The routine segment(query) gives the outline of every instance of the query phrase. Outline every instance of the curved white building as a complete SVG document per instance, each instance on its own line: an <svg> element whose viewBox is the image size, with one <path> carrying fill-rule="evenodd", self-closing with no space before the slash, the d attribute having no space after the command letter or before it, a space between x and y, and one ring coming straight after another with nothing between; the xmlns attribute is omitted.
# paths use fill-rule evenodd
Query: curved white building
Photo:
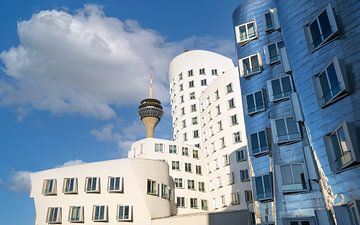
<svg viewBox="0 0 360 225"><path fill-rule="evenodd" d="M201 137L200 128L199 98L202 93L217 77L225 72L234 68L232 60L216 53L202 50L191 50L183 53L174 58L170 64L169 69L169 73L170 89L172 110L173 124L173 137L175 141L181 141L188 144L200 147Z"/></svg>

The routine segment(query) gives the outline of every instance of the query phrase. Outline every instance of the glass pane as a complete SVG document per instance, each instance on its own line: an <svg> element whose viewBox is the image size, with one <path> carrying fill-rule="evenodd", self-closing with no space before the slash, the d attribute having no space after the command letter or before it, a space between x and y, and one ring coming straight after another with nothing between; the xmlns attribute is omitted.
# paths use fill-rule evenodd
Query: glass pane
<svg viewBox="0 0 360 225"><path fill-rule="evenodd" d="M321 44L322 40L319 28L317 22L317 20L314 21L314 22L310 24L310 30L314 48L318 47Z"/></svg>
<svg viewBox="0 0 360 225"><path fill-rule="evenodd" d="M302 165L298 164L292 166L293 170L294 178L294 183L298 184L302 184L303 180L302 179L303 174L304 174Z"/></svg>
<svg viewBox="0 0 360 225"><path fill-rule="evenodd" d="M251 145L253 153L255 153L259 152L259 147L257 133L253 133L255 134L251 134L250 137L251 141Z"/></svg>
<svg viewBox="0 0 360 225"><path fill-rule="evenodd" d="M327 69L328 81L329 79L331 94L332 92L332 96L335 96L341 90L340 83L338 79L334 65L335 64L331 64Z"/></svg>
<svg viewBox="0 0 360 225"><path fill-rule="evenodd" d="M287 165L285 166L281 166L281 172L283 185L286 185L293 184L293 179L290 167L291 166Z"/></svg>
<svg viewBox="0 0 360 225"><path fill-rule="evenodd" d="M353 207L349 209L350 218L351 222L351 225L355 225L359 224L359 223L355 207Z"/></svg>
<svg viewBox="0 0 360 225"><path fill-rule="evenodd" d="M260 91L258 92L256 92L255 95L256 109L259 110L264 108L263 98L262 96L262 92Z"/></svg>
<svg viewBox="0 0 360 225"><path fill-rule="evenodd" d="M261 131L258 133L260 142L261 150L264 151L262 150L267 150L268 145L266 139L266 133L265 131Z"/></svg>
<svg viewBox="0 0 360 225"><path fill-rule="evenodd" d="M254 101L253 94L248 95L246 96L248 111L251 112L255 111L255 105Z"/></svg>
<svg viewBox="0 0 360 225"><path fill-rule="evenodd" d="M298 222L296 221L290 221L290 225L298 225Z"/></svg>
<svg viewBox="0 0 360 225"><path fill-rule="evenodd" d="M323 96L322 97L324 101L325 102L326 102L332 98L332 93L330 92L331 88L328 82L327 77L325 72L324 72L319 75L319 79L322 91Z"/></svg>
<svg viewBox="0 0 360 225"><path fill-rule="evenodd" d="M248 29L248 38L252 38L256 36L255 28L254 23L251 23L247 25Z"/></svg>
<svg viewBox="0 0 360 225"><path fill-rule="evenodd" d="M258 198L262 199L260 198L264 198L264 191L262 177L256 177L255 180L256 185L256 189L258 197Z"/></svg>
<svg viewBox="0 0 360 225"><path fill-rule="evenodd" d="M283 97L288 96L290 96L292 92L291 81L290 82L290 77L284 77L280 79L282 80L281 81L283 93Z"/></svg>
<svg viewBox="0 0 360 225"><path fill-rule="evenodd" d="M267 29L273 29L272 17L270 12L269 12L265 14L266 28Z"/></svg>
<svg viewBox="0 0 360 225"><path fill-rule="evenodd" d="M297 123L293 117L288 117L290 118L286 118L287 127L288 131L288 135L289 134L291 138L297 138L298 136L298 132Z"/></svg>
<svg viewBox="0 0 360 225"><path fill-rule="evenodd" d="M277 80L272 80L271 83L273 94L273 96L275 100L281 98L282 98L282 92L280 83L279 79L275 79Z"/></svg>
<svg viewBox="0 0 360 225"><path fill-rule="evenodd" d="M330 22L328 16L326 9L324 12L320 14L319 19L319 21L323 37L323 39L325 39L331 35L332 34Z"/></svg>
<svg viewBox="0 0 360 225"><path fill-rule="evenodd" d="M240 41L246 40L247 38L247 33L245 25L239 27L240 35Z"/></svg>
<svg viewBox="0 0 360 225"><path fill-rule="evenodd" d="M310 221L301 221L301 225L310 225Z"/></svg>
<svg viewBox="0 0 360 225"><path fill-rule="evenodd" d="M336 159L339 159L342 155L342 151L341 151L338 139L336 133L332 135L331 134L331 139L333 148L335 153Z"/></svg>
<svg viewBox="0 0 360 225"><path fill-rule="evenodd" d="M342 152L342 155L344 155L349 152L349 149L346 141L346 137L344 131L344 130L342 127L337 131L340 143L340 147Z"/></svg>
<svg viewBox="0 0 360 225"><path fill-rule="evenodd" d="M244 75L250 74L251 72L250 63L249 58L246 58L245 60L244 58L242 62L243 66Z"/></svg>
<svg viewBox="0 0 360 225"><path fill-rule="evenodd" d="M251 64L252 72L255 72L260 70L260 68L258 60L258 56L256 55L254 56L253 56L249 59L251 59Z"/></svg>
<svg viewBox="0 0 360 225"><path fill-rule="evenodd" d="M266 197L271 197L272 195L271 179L270 175L265 175L264 177L263 175L264 181L265 190L266 194Z"/></svg>
<svg viewBox="0 0 360 225"><path fill-rule="evenodd" d="M284 136L287 136L286 126L285 125L285 121L282 119L278 119L280 120L275 120L277 135L279 139L284 138Z"/></svg>
<svg viewBox="0 0 360 225"><path fill-rule="evenodd" d="M273 62L278 60L278 55L277 48L276 44L272 44L268 46L269 54L270 62Z"/></svg>

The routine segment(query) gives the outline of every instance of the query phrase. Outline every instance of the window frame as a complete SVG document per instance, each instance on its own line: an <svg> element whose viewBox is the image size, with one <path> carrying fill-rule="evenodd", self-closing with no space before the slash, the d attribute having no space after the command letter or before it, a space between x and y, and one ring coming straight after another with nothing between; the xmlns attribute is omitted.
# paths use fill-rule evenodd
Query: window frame
<svg viewBox="0 0 360 225"><path fill-rule="evenodd" d="M181 178L174 178L175 187L178 188L179 188L183 189L184 187L183 179Z"/></svg>
<svg viewBox="0 0 360 225"><path fill-rule="evenodd" d="M71 223L83 223L84 221L84 206L70 206L69 211L69 216L68 221ZM73 215L73 211L74 209L78 209L80 210L76 213L78 213L76 218L74 219Z"/></svg>
<svg viewBox="0 0 360 225"><path fill-rule="evenodd" d="M250 179L249 170L247 169L243 169L245 170L240 170L240 181L242 182L246 182L250 181Z"/></svg>
<svg viewBox="0 0 360 225"><path fill-rule="evenodd" d="M63 187L63 193L66 194L77 194L78 192L78 179L75 177L70 177L68 178L64 178ZM73 189L69 190L68 189L69 184L68 186L70 180L73 180L72 188Z"/></svg>
<svg viewBox="0 0 360 225"><path fill-rule="evenodd" d="M265 26L265 31L266 33L270 33L279 29L280 29L279 18L278 20L277 12L277 8L271 8L264 12L263 18L264 16ZM273 27L268 27L266 18L266 14L270 14L270 18L272 26Z"/></svg>
<svg viewBox="0 0 360 225"><path fill-rule="evenodd" d="M164 151L164 144L162 143L154 143L154 150L155 152L159 152L163 153Z"/></svg>
<svg viewBox="0 0 360 225"><path fill-rule="evenodd" d="M264 174L256 176L255 176L252 178L254 194L256 200L261 202L266 201L268 201L274 198L273 181L272 171L268 173ZM262 193L258 193L258 191L256 185L256 180L259 176L261 179L262 189L265 191ZM264 192L266 191L266 187L264 177L267 176L269 177L269 184L271 191L272 192ZM265 195L263 197L259 197L259 194Z"/></svg>
<svg viewBox="0 0 360 225"><path fill-rule="evenodd" d="M262 72L263 68L263 64L262 59L260 52L255 53L257 54L253 54L240 59L239 60L238 65L239 63L239 68L240 76L247 78L249 78L252 76ZM244 61L247 60L248 58L250 68L250 72L245 72L244 67ZM257 56L258 66L257 68L253 67L251 58Z"/></svg>
<svg viewBox="0 0 360 225"><path fill-rule="evenodd" d="M270 101L275 103L280 101L289 99L291 98L291 94L295 92L294 85L292 79L290 75L286 75L284 76L278 77L267 81L267 86L269 98ZM274 92L273 88L272 83L272 81L279 80L279 82L281 90L281 97L275 99ZM288 78L290 83L291 88L291 92L289 95L285 95L282 79L286 79L284 78Z"/></svg>
<svg viewBox="0 0 360 225"><path fill-rule="evenodd" d="M282 190L284 194L288 194L300 192L305 192L309 190L308 177L306 173L306 169L304 163L302 162L296 162L294 163L287 164L281 165L279 166L281 178L281 184ZM294 188L296 187L294 186L299 184L295 184L295 180L296 176L294 173L294 168L292 167L296 166L300 165L302 169L303 177L299 178L302 179L303 179L301 185L305 185L305 189L304 187L300 188ZM290 167L291 178L292 180L292 184L288 184L289 186L292 185L292 188L286 189L284 189L285 184L284 183L284 179L283 181L284 176L282 168L288 166Z"/></svg>
<svg viewBox="0 0 360 225"><path fill-rule="evenodd" d="M116 216L117 221L122 222L120 221L129 222L133 221L133 207L131 205L119 204L117 206L117 218ZM128 213L128 218L120 218L120 211L121 213L120 208L123 207L123 216L125 213L127 207Z"/></svg>
<svg viewBox="0 0 360 225"><path fill-rule="evenodd" d="M238 132L234 132L233 135L233 142L234 144L239 143L243 142L242 141L241 135L240 131L236 131Z"/></svg>
<svg viewBox="0 0 360 225"><path fill-rule="evenodd" d="M85 182L85 192L88 193L100 193L100 177L86 177ZM90 178L91 180L96 179L95 189L91 188L91 191L89 188L89 182ZM91 181L91 186L93 186L93 181Z"/></svg>
<svg viewBox="0 0 360 225"><path fill-rule="evenodd" d="M46 196L55 195L57 195L57 179L53 178L49 179L45 179L43 183L43 185L42 194ZM51 185L49 188L49 183L51 183ZM50 189L52 190L49 190Z"/></svg>
<svg viewBox="0 0 360 225"><path fill-rule="evenodd" d="M124 193L124 177L120 177L110 176L108 178L108 192L111 193ZM116 188L116 183L118 179L119 181L119 187L120 188L116 189L112 189L112 180L114 180L115 184L115 188Z"/></svg>
<svg viewBox="0 0 360 225"><path fill-rule="evenodd" d="M236 151L236 161L239 162L246 161L247 159L247 154L246 149L240 149ZM239 156L241 155L245 156L243 158ZM242 153L242 154L239 153L243 152Z"/></svg>
<svg viewBox="0 0 360 225"><path fill-rule="evenodd" d="M235 30L236 42L242 46L253 40L257 39L259 35L258 34L256 21L255 19L248 22L235 26ZM250 24L253 23L254 30L255 36L251 37L249 37L248 32L249 29L248 26ZM245 26L246 30L246 38L242 40L241 38L240 27L243 27L241 26Z"/></svg>
<svg viewBox="0 0 360 225"><path fill-rule="evenodd" d="M283 40L281 40L268 44L264 45L263 47L265 58L266 63L269 65L273 65L281 62L281 49L285 47ZM277 56L270 57L270 52L269 47L273 45L275 45L276 55ZM282 44L282 47L278 47L281 46L280 43Z"/></svg>
<svg viewBox="0 0 360 225"><path fill-rule="evenodd" d="M244 99L246 107L246 111L248 114L250 116L266 111L267 108L266 105L265 90L263 89L257 91L253 92L252 92L246 95ZM256 105L256 100L255 96L257 92L258 93L261 92L261 95L262 105L263 103L262 108L259 108L260 105ZM254 109L256 110L250 111L249 109L249 105L248 96L250 96L251 94L254 105Z"/></svg>
<svg viewBox="0 0 360 225"><path fill-rule="evenodd" d="M240 203L240 197L239 192L235 191L237 192L232 192L231 195L231 205L239 205Z"/></svg>
<svg viewBox="0 0 360 225"><path fill-rule="evenodd" d="M62 208L60 207L48 207L47 212L46 218L46 222L49 224L61 224L62 222ZM56 218L51 218L49 217L54 217L54 215L50 215L54 213L54 212L51 211L56 210L57 210L56 213Z"/></svg>
<svg viewBox="0 0 360 225"><path fill-rule="evenodd" d="M273 142L276 144L288 144L296 142L303 140L302 139L301 131L299 123L297 122L295 116L285 116L287 117L272 119L270 120L271 124L271 128L273 136ZM279 120L284 120L285 127L286 131L286 135L284 135L282 136L286 136L286 140L280 140L278 136L277 131L276 121L278 121ZM289 134L288 129L287 119L290 119L288 118L293 118L293 122L294 121L298 132L293 134ZM290 137L290 135L295 135L295 134L297 135L293 138Z"/></svg>
<svg viewBox="0 0 360 225"><path fill-rule="evenodd" d="M92 220L95 222L108 222L108 206L106 205L94 205L93 207ZM104 207L104 211L103 216L105 217L101 218L95 218L97 217L96 212L97 207L100 207L99 211L102 207ZM98 212L100 213L100 217L101 215L101 211Z"/></svg>
<svg viewBox="0 0 360 225"><path fill-rule="evenodd" d="M169 154L177 154L177 145L171 145L170 143L169 148Z"/></svg>
<svg viewBox="0 0 360 225"><path fill-rule="evenodd" d="M158 196L159 194L159 185L156 181L151 179L147 179L147 194L150 195Z"/></svg>

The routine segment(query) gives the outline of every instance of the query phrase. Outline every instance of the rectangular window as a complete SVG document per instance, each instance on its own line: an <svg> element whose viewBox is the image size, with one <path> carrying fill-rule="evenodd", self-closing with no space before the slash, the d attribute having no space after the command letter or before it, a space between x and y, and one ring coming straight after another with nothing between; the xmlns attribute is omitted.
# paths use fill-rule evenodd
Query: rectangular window
<svg viewBox="0 0 360 225"><path fill-rule="evenodd" d="M234 177L234 173L232 172L230 173L229 173L225 176L227 176L227 184L229 185L234 184L234 180L235 182Z"/></svg>
<svg viewBox="0 0 360 225"><path fill-rule="evenodd" d="M267 81L267 85L269 93L269 97L270 101L275 102L283 99L287 99L291 97L291 95L294 91L294 90L291 78L290 76L286 76L275 79L274 79Z"/></svg>
<svg viewBox="0 0 360 225"><path fill-rule="evenodd" d="M124 178L122 177L109 177L108 184L108 191L111 192L118 192L122 193L123 192Z"/></svg>
<svg viewBox="0 0 360 225"><path fill-rule="evenodd" d="M179 87L179 91L183 91L183 84L180 84Z"/></svg>
<svg viewBox="0 0 360 225"><path fill-rule="evenodd" d="M225 166L230 165L230 157L227 153L226 155L223 155L223 165Z"/></svg>
<svg viewBox="0 0 360 225"><path fill-rule="evenodd" d="M246 182L250 180L249 176L249 172L248 169L244 169L246 170L240 170L240 178L241 182Z"/></svg>
<svg viewBox="0 0 360 225"><path fill-rule="evenodd" d="M245 201L248 203L253 202L253 195L251 190L245 190L244 193L245 197Z"/></svg>
<svg viewBox="0 0 360 225"><path fill-rule="evenodd" d="M235 28L236 40L238 44L244 45L250 41L257 38L258 34L257 35L257 30L255 21L252 21L250 22L236 26Z"/></svg>
<svg viewBox="0 0 360 225"><path fill-rule="evenodd" d="M283 224L285 225L313 225L317 224L315 222L315 218L288 218L284 220L287 222L285 223Z"/></svg>
<svg viewBox="0 0 360 225"><path fill-rule="evenodd" d="M239 65L240 75L244 77L249 77L252 75L254 75L261 72L262 70L262 59L260 53L258 52L257 54L251 55L246 57L239 60Z"/></svg>
<svg viewBox="0 0 360 225"><path fill-rule="evenodd" d="M217 183L217 188L222 188L223 186L221 176L217 177L216 181Z"/></svg>
<svg viewBox="0 0 360 225"><path fill-rule="evenodd" d="M46 195L56 195L57 193L57 183L56 179L46 179L45 181L44 179L43 188L43 194Z"/></svg>
<svg viewBox="0 0 360 225"><path fill-rule="evenodd" d="M226 147L225 142L225 140L223 136L221 139L220 137L220 146L221 148L225 148ZM215 151L216 151L215 147L214 150Z"/></svg>
<svg viewBox="0 0 360 225"><path fill-rule="evenodd" d="M155 152L163 152L164 150L164 145L161 143L155 143Z"/></svg>
<svg viewBox="0 0 360 225"><path fill-rule="evenodd" d="M219 132L223 130L222 123L222 121L218 121L218 130Z"/></svg>
<svg viewBox="0 0 360 225"><path fill-rule="evenodd" d="M269 145L267 136L267 132L266 130L263 130L250 134L250 145L249 147L253 156L255 156L269 152L270 145Z"/></svg>
<svg viewBox="0 0 360 225"><path fill-rule="evenodd" d="M233 98L229 100L228 101L228 108L231 109L235 108L235 103Z"/></svg>
<svg viewBox="0 0 360 225"><path fill-rule="evenodd" d="M316 50L321 47L327 43L332 39L338 35L338 29L336 21L333 10L330 4L328 4L326 8L316 17L312 21L305 25L305 30L307 35L307 39L309 44L310 50L312 51Z"/></svg>
<svg viewBox="0 0 360 225"><path fill-rule="evenodd" d="M197 150L193 150L193 158L198 159L199 159L199 151Z"/></svg>
<svg viewBox="0 0 360 225"><path fill-rule="evenodd" d="M192 168L191 163L185 163L185 172L192 172Z"/></svg>
<svg viewBox="0 0 360 225"><path fill-rule="evenodd" d="M175 178L175 187L178 188L183 188L183 182L182 178Z"/></svg>
<svg viewBox="0 0 360 225"><path fill-rule="evenodd" d="M336 57L331 63L327 65L325 69L318 74L313 78L315 90L320 107L324 107L346 95L348 92L349 86L347 82L347 78L345 77L339 61Z"/></svg>
<svg viewBox="0 0 360 225"><path fill-rule="evenodd" d="M179 80L179 81L183 79L183 76L181 72L178 76Z"/></svg>
<svg viewBox="0 0 360 225"><path fill-rule="evenodd" d="M217 69L212 69L211 72L212 75L218 75Z"/></svg>
<svg viewBox="0 0 360 225"><path fill-rule="evenodd" d="M200 70L199 68L199 73L200 75L204 75L205 73L205 68L201 68Z"/></svg>
<svg viewBox="0 0 360 225"><path fill-rule="evenodd" d="M147 194L154 195L158 195L158 183L157 185L156 181L149 179L147 181Z"/></svg>
<svg viewBox="0 0 360 225"><path fill-rule="evenodd" d="M169 197L169 189L167 185L163 184L161 184L161 198L168 199Z"/></svg>
<svg viewBox="0 0 360 225"><path fill-rule="evenodd" d="M177 148L176 145L169 145L169 153L174 154L178 153L177 152Z"/></svg>
<svg viewBox="0 0 360 225"><path fill-rule="evenodd" d="M185 208L185 198L183 197L177 197L177 199L176 203L178 208Z"/></svg>
<svg viewBox="0 0 360 225"><path fill-rule="evenodd" d="M205 183L203 182L198 182L198 187L199 191L204 192L205 192Z"/></svg>
<svg viewBox="0 0 360 225"><path fill-rule="evenodd" d="M194 105L191 105L191 112L196 112L196 104L192 104Z"/></svg>
<svg viewBox="0 0 360 225"><path fill-rule="evenodd" d="M207 200L201 200L201 209L204 210L208 210L208 204Z"/></svg>
<svg viewBox="0 0 360 225"><path fill-rule="evenodd" d="M237 192L232 192L231 195L231 205L236 205L240 204L239 195L239 193Z"/></svg>
<svg viewBox="0 0 360 225"><path fill-rule="evenodd" d="M187 133L184 133L183 136L183 141L187 141L188 140L187 137Z"/></svg>
<svg viewBox="0 0 360 225"><path fill-rule="evenodd" d="M117 220L120 221L132 221L133 214L133 210L132 206L126 205L118 205L117 210Z"/></svg>
<svg viewBox="0 0 360 225"><path fill-rule="evenodd" d="M107 222L108 220L107 206L101 205L102 206L96 205L94 205L93 210L93 221L96 222Z"/></svg>
<svg viewBox="0 0 360 225"><path fill-rule="evenodd" d="M283 41L279 41L279 42L274 43L264 46L264 52L266 60L266 63L271 65L272 64L276 64L274 63L280 62L281 58L280 49L284 47L284 43Z"/></svg>
<svg viewBox="0 0 360 225"><path fill-rule="evenodd" d="M49 207L47 213L47 217L46 222L50 224L58 224L62 222L62 211L61 207Z"/></svg>
<svg viewBox="0 0 360 225"><path fill-rule="evenodd" d="M306 190L307 188L306 180L304 171L303 166L302 164L296 163L298 164L293 164L280 166L282 181L282 188L284 193L291 193Z"/></svg>
<svg viewBox="0 0 360 225"><path fill-rule="evenodd" d="M230 83L226 85L226 93L230 93L234 91L233 90L232 83Z"/></svg>
<svg viewBox="0 0 360 225"><path fill-rule="evenodd" d="M199 131L198 130L194 130L193 133L193 138L199 138Z"/></svg>
<svg viewBox="0 0 360 225"><path fill-rule="evenodd" d="M241 149L241 150L236 151L236 156L237 162L243 161L247 160L246 151L245 149Z"/></svg>
<svg viewBox="0 0 360 225"><path fill-rule="evenodd" d="M197 198L190 198L190 207L193 208L198 208Z"/></svg>
<svg viewBox="0 0 360 225"><path fill-rule="evenodd" d="M201 175L202 173L201 166L200 165L196 165L196 174Z"/></svg>
<svg viewBox="0 0 360 225"><path fill-rule="evenodd" d="M66 194L74 194L78 192L78 182L77 178L64 178L64 183L63 192Z"/></svg>
<svg viewBox="0 0 360 225"><path fill-rule="evenodd" d="M358 200L353 200L348 206L347 210L349 214L351 225L355 225L360 224L360 204L359 206L360 201Z"/></svg>
<svg viewBox="0 0 360 225"><path fill-rule="evenodd" d="M217 100L220 98L219 93L219 91L217 89L214 93L216 101Z"/></svg>
<svg viewBox="0 0 360 225"><path fill-rule="evenodd" d="M233 137L234 143L240 143L242 141L241 138L240 132L239 131L234 133L233 132Z"/></svg>
<svg viewBox="0 0 360 225"><path fill-rule="evenodd" d="M180 165L179 161L172 161L172 170L180 170Z"/></svg>
<svg viewBox="0 0 360 225"><path fill-rule="evenodd" d="M192 117L192 125L194 125L198 124L198 120L197 117Z"/></svg>
<svg viewBox="0 0 360 225"><path fill-rule="evenodd" d="M278 19L277 14L277 10L276 8L272 8L265 12L264 17L266 29L265 31L269 33L280 28L279 20Z"/></svg>
<svg viewBox="0 0 360 225"><path fill-rule="evenodd" d="M201 86L206 86L207 85L207 81L208 80L204 79L202 80L201 81Z"/></svg>
<svg viewBox="0 0 360 225"><path fill-rule="evenodd" d="M189 152L187 147L182 147L182 155L185 156L189 156Z"/></svg>
<svg viewBox="0 0 360 225"><path fill-rule="evenodd" d="M190 95L190 100L196 99L195 98L195 92L192 92L188 95Z"/></svg>
<svg viewBox="0 0 360 225"><path fill-rule="evenodd" d="M237 125L238 124L237 115L235 114L231 116L231 123L232 127L233 125Z"/></svg>
<svg viewBox="0 0 360 225"><path fill-rule="evenodd" d="M260 176L256 176L253 180L254 184L253 187L255 187L255 191L257 200L261 201L270 199L273 197L272 184L272 173L271 173L264 175Z"/></svg>
<svg viewBox="0 0 360 225"><path fill-rule="evenodd" d="M182 128L186 128L186 120L182 120Z"/></svg>
<svg viewBox="0 0 360 225"><path fill-rule="evenodd" d="M82 206L71 206L70 209L69 218L69 222L74 223L80 222L84 222L84 207Z"/></svg>
<svg viewBox="0 0 360 225"><path fill-rule="evenodd" d="M193 70L189 70L188 72L188 76L193 76Z"/></svg>
<svg viewBox="0 0 360 225"><path fill-rule="evenodd" d="M299 141L301 140L301 136L299 124L297 122L294 117L284 117L286 118L275 119L271 120L271 125L274 142L278 144Z"/></svg>
<svg viewBox="0 0 360 225"><path fill-rule="evenodd" d="M181 109L181 115L185 115L185 108L183 106Z"/></svg>
<svg viewBox="0 0 360 225"><path fill-rule="evenodd" d="M358 129L354 123L344 122L333 131L329 134L324 136L324 139L328 157L330 166L333 172L337 173L344 169L356 164L360 163L360 152L358 134Z"/></svg>
<svg viewBox="0 0 360 225"><path fill-rule="evenodd" d="M100 177L87 177L86 180L85 189L87 193L100 193Z"/></svg>
<svg viewBox="0 0 360 225"><path fill-rule="evenodd" d="M189 88L193 88L194 86L194 81L189 81Z"/></svg>
<svg viewBox="0 0 360 225"><path fill-rule="evenodd" d="M265 111L265 107L264 94L263 90L259 90L261 91L254 92L247 95L246 96L246 101L247 111L249 115L253 115L257 113Z"/></svg>
<svg viewBox="0 0 360 225"><path fill-rule="evenodd" d="M187 180L188 188L190 190L195 190L195 181L193 180Z"/></svg>
<svg viewBox="0 0 360 225"><path fill-rule="evenodd" d="M227 206L226 199L225 195L222 195L221 198L221 203L222 207L226 207Z"/></svg>

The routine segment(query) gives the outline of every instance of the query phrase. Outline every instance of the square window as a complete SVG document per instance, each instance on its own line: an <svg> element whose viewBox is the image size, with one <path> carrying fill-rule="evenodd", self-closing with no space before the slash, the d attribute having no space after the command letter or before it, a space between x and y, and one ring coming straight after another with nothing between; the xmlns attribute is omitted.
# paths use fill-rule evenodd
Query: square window
<svg viewBox="0 0 360 225"><path fill-rule="evenodd" d="M87 193L100 193L100 177L87 177L86 180L85 189Z"/></svg>
<svg viewBox="0 0 360 225"><path fill-rule="evenodd" d="M69 222L73 223L80 222L84 222L84 207L82 206L71 206L70 209L69 218Z"/></svg>
<svg viewBox="0 0 360 225"><path fill-rule="evenodd" d="M240 75L244 77L249 77L252 75L254 75L261 72L262 70L262 61L260 53L258 52L257 54L251 55L247 57L243 58L239 60L239 65Z"/></svg>
<svg viewBox="0 0 360 225"><path fill-rule="evenodd" d="M197 125L198 124L198 120L197 117L192 117L192 123L193 125Z"/></svg>
<svg viewBox="0 0 360 225"><path fill-rule="evenodd" d="M265 106L264 95L263 90L259 90L261 91L254 92L250 94L246 95L246 101L247 111L249 115L253 115L257 113L265 111Z"/></svg>
<svg viewBox="0 0 360 225"><path fill-rule="evenodd" d="M265 31L269 33L280 28L279 21L277 15L277 9L275 8L271 8L264 14L265 26L266 27Z"/></svg>
<svg viewBox="0 0 360 225"><path fill-rule="evenodd" d="M93 221L96 222L107 222L108 220L107 206L101 205L102 206L96 205L94 205L93 210Z"/></svg>
<svg viewBox="0 0 360 225"><path fill-rule="evenodd" d="M126 205L118 205L117 210L117 220L120 221L132 221L133 214L133 210L132 206Z"/></svg>
<svg viewBox="0 0 360 225"><path fill-rule="evenodd" d="M273 198L272 181L272 173L271 173L260 176L256 176L253 180L254 184L253 184L255 195L257 200L260 201L268 200Z"/></svg>
<svg viewBox="0 0 360 225"><path fill-rule="evenodd" d="M274 43L264 46L264 52L266 60L266 63L270 65L274 64L278 62L280 62L281 57L280 54L280 49L284 47L284 43L283 41L279 41L279 42Z"/></svg>
<svg viewBox="0 0 360 225"><path fill-rule="evenodd" d="M278 78L267 81L267 85L269 92L269 97L270 101L274 102L285 99L289 99L294 91L292 80L290 76L284 76L279 78Z"/></svg>
<svg viewBox="0 0 360 225"><path fill-rule="evenodd" d="M57 183L56 179L46 179L45 181L44 179L43 190L43 194L46 195L56 195L57 193Z"/></svg>
<svg viewBox="0 0 360 225"><path fill-rule="evenodd" d="M286 118L275 119L271 120L271 127L273 135L274 141L274 143L280 144L285 143L290 143L294 142L299 141L301 140L301 136L299 124L297 122L294 117L284 117Z"/></svg>
<svg viewBox="0 0 360 225"><path fill-rule="evenodd" d="M176 202L178 208L185 208L185 198L183 197L177 197Z"/></svg>
<svg viewBox="0 0 360 225"><path fill-rule="evenodd" d="M122 177L109 177L108 186L108 191L111 192L123 193L124 178Z"/></svg>
<svg viewBox="0 0 360 225"><path fill-rule="evenodd" d="M172 170L180 170L180 165L179 161L172 161Z"/></svg>
<svg viewBox="0 0 360 225"><path fill-rule="evenodd" d="M266 129L264 130L263 130L250 134L250 143L249 148L253 156L255 156L267 153L269 152L270 146L268 142L267 133Z"/></svg>
<svg viewBox="0 0 360 225"><path fill-rule="evenodd" d="M191 92L190 95L190 100L195 99L195 92Z"/></svg>
<svg viewBox="0 0 360 225"><path fill-rule="evenodd" d="M178 153L177 152L177 148L176 145L169 145L169 153L174 154Z"/></svg>
<svg viewBox="0 0 360 225"><path fill-rule="evenodd" d="M76 194L78 191L78 183L77 178L66 178L64 179L64 183L63 192L66 194Z"/></svg>
<svg viewBox="0 0 360 225"><path fill-rule="evenodd" d="M250 180L249 176L249 172L247 168L246 170L240 170L240 178L241 182L246 182Z"/></svg>
<svg viewBox="0 0 360 225"><path fill-rule="evenodd" d="M149 179L147 181L147 194L151 195L155 195L158 196L158 185L156 181Z"/></svg>
<svg viewBox="0 0 360 225"><path fill-rule="evenodd" d="M236 151L236 158L237 162L243 161L247 160L246 150L244 149Z"/></svg>
<svg viewBox="0 0 360 225"><path fill-rule="evenodd" d="M307 186L306 181L303 165L298 163L294 164L292 164L280 166L282 181L282 188L284 193L293 193L295 192L307 190Z"/></svg>
<svg viewBox="0 0 360 225"><path fill-rule="evenodd" d="M155 143L155 152L163 152L164 150L164 145L161 143Z"/></svg>
<svg viewBox="0 0 360 225"><path fill-rule="evenodd" d="M62 220L62 211L61 207L49 207L47 213L47 217L46 222L50 224L61 224Z"/></svg>
<svg viewBox="0 0 360 225"><path fill-rule="evenodd" d="M250 22L236 26L235 28L236 40L238 44L244 45L250 41L257 38L258 34L257 35L257 30L255 21L252 21Z"/></svg>
<svg viewBox="0 0 360 225"><path fill-rule="evenodd" d="M175 178L175 187L178 188L183 188L183 182L182 178Z"/></svg>

